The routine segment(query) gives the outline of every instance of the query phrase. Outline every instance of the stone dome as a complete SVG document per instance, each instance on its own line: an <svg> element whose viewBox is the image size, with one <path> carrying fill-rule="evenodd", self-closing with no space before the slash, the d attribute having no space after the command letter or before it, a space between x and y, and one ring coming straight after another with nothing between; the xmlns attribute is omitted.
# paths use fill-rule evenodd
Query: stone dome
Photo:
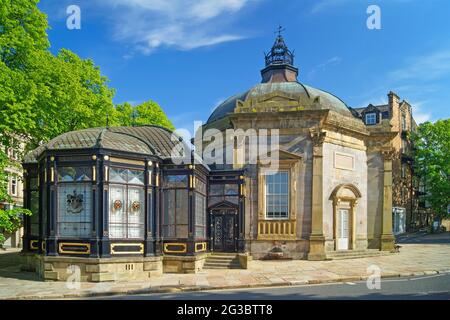
<svg viewBox="0 0 450 320"><path fill-rule="evenodd" d="M213 122L233 113L236 106L237 101L243 101L265 95L265 94L279 91L295 97L302 95L311 99L318 97L320 98L320 103L314 106L315 109L331 110L345 116L353 117L349 107L339 98L332 94L325 91L308 86L299 82L276 82L274 83L261 83L256 85L246 92L234 95L227 99L218 106L217 106L208 119L207 123Z"/></svg>
<svg viewBox="0 0 450 320"><path fill-rule="evenodd" d="M271 51L265 55L266 66L261 72L262 82L254 86L246 92L234 95L227 99L218 106L217 106L208 119L207 123L211 123L235 112L238 101L244 102L253 99L272 93L277 92L285 94L291 98L298 99L303 97L307 99L318 101L303 110L331 110L345 116L353 117L352 113L347 105L340 99L334 95L325 91L300 83L297 79L298 73L298 69L293 66L294 59L294 55L287 47L281 34L276 39Z"/></svg>

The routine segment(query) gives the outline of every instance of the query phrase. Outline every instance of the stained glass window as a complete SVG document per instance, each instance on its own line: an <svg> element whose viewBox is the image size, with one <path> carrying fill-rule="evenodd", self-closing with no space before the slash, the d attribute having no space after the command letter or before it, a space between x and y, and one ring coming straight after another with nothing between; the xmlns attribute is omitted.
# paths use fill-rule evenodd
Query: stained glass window
<svg viewBox="0 0 450 320"><path fill-rule="evenodd" d="M30 192L30 210L32 214L30 218L30 235L34 236L38 236L39 234L39 192L36 190L34 190Z"/></svg>
<svg viewBox="0 0 450 320"><path fill-rule="evenodd" d="M142 188L123 185L110 185L109 226L110 237L115 239L138 238L144 238L145 207L144 189Z"/></svg>
<svg viewBox="0 0 450 320"><path fill-rule="evenodd" d="M144 185L144 171L138 170L134 170L118 168L111 168L110 171L110 177L109 175L110 182L129 184L142 185Z"/></svg>
<svg viewBox="0 0 450 320"><path fill-rule="evenodd" d="M239 204L239 184L210 184L209 203L209 205L213 205L225 201L230 202L234 204Z"/></svg>
<svg viewBox="0 0 450 320"><path fill-rule="evenodd" d="M266 218L271 219L287 219L289 216L289 173L286 171L279 171L275 173L270 173L265 176L265 188Z"/></svg>
<svg viewBox="0 0 450 320"><path fill-rule="evenodd" d="M58 181L63 182L88 181L92 180L92 169L89 167L70 167L66 166L68 167L58 167Z"/></svg>
<svg viewBox="0 0 450 320"><path fill-rule="evenodd" d="M166 175L164 179L164 187L167 188L175 188L180 187L178 188L183 188L187 187L187 175Z"/></svg>
<svg viewBox="0 0 450 320"><path fill-rule="evenodd" d="M195 193L195 215L196 233L196 237L199 238L205 238L206 236L206 216L207 212L206 211L206 196L203 195L199 193Z"/></svg>
<svg viewBox="0 0 450 320"><path fill-rule="evenodd" d="M164 207L163 216L162 231L163 237L187 238L188 234L188 215L189 211L188 198L188 191L185 189L170 189L168 190L164 190L164 201L163 203Z"/></svg>
<svg viewBox="0 0 450 320"><path fill-rule="evenodd" d="M59 235L63 237L89 237L90 235L92 215L92 187L90 183L66 183L58 185L58 227Z"/></svg>

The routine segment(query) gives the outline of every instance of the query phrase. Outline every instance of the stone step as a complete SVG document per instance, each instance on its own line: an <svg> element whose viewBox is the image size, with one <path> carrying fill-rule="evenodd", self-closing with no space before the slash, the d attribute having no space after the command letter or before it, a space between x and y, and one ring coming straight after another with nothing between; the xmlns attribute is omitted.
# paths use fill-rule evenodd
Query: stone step
<svg viewBox="0 0 450 320"><path fill-rule="evenodd" d="M203 267L205 269L236 269L240 268L240 265L239 260L236 254L232 253L223 253L215 252L213 253L207 257Z"/></svg>
<svg viewBox="0 0 450 320"><path fill-rule="evenodd" d="M237 257L224 257L214 256L210 256L206 259L211 260L224 261L239 260Z"/></svg>
<svg viewBox="0 0 450 320"><path fill-rule="evenodd" d="M232 253L224 253L214 252L210 254L210 257L227 257L236 258L237 256L236 254Z"/></svg>
<svg viewBox="0 0 450 320"><path fill-rule="evenodd" d="M204 265L211 266L239 266L239 263L235 262L217 262L205 261Z"/></svg>
<svg viewBox="0 0 450 320"><path fill-rule="evenodd" d="M390 253L388 252L376 250L350 250L346 251L340 251L328 252L326 255L328 259L337 260L348 259L352 259L369 257L373 257L389 255Z"/></svg>
<svg viewBox="0 0 450 320"><path fill-rule="evenodd" d="M227 267L221 266L206 266L206 265L202 268L205 269L240 269L242 268L238 265L239 266L225 266Z"/></svg>

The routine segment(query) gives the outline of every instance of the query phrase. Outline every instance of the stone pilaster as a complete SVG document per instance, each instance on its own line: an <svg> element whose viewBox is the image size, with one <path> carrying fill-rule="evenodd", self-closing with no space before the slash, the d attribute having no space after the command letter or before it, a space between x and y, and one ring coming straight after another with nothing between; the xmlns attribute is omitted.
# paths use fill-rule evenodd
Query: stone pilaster
<svg viewBox="0 0 450 320"><path fill-rule="evenodd" d="M311 130L311 136L313 144L313 162L312 195L312 208L311 229L311 233L309 239L309 247L308 260L325 260L325 237L323 233L323 144L326 134L326 133L319 130Z"/></svg>
<svg viewBox="0 0 450 320"><path fill-rule="evenodd" d="M383 205L382 226L381 241L380 250L385 251L390 251L394 249L394 241L395 239L392 232L392 163L394 152L392 149L386 149L382 151L384 162L384 176L383 199Z"/></svg>

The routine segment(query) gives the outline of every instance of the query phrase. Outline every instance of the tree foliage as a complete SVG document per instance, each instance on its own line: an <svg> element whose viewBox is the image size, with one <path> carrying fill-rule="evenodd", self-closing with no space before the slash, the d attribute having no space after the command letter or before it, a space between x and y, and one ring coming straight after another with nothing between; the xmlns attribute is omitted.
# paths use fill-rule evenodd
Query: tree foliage
<svg viewBox="0 0 450 320"><path fill-rule="evenodd" d="M40 143L45 142L65 132L91 127L105 126L108 116L112 125L157 124L170 128L174 128L157 103L149 101L135 107L126 104L114 107L113 102L114 90L109 87L107 78L101 74L99 67L90 59L84 59L67 49L60 50L56 56L50 52L47 31L48 27L47 18L37 7L39 0L0 0L0 144L6 147L14 146L12 137L20 137L28 141L27 150L32 149ZM4 170L10 163L3 149L0 147L0 201L11 202L7 195L6 175ZM16 215L20 214L19 209L7 211L0 209L0 229L9 230L17 225Z"/></svg>
<svg viewBox="0 0 450 320"><path fill-rule="evenodd" d="M434 123L427 122L418 126L418 132L413 135L415 150L415 170L421 181L425 186L427 194L424 197L429 203L433 212L440 218L449 217L447 213L447 207L450 203L450 119L440 120Z"/></svg>
<svg viewBox="0 0 450 320"><path fill-rule="evenodd" d="M174 126L162 109L156 102L150 100L141 104L134 106L128 103L120 104L116 106L116 110L114 122L115 125L127 126L142 125L157 125L173 130Z"/></svg>

